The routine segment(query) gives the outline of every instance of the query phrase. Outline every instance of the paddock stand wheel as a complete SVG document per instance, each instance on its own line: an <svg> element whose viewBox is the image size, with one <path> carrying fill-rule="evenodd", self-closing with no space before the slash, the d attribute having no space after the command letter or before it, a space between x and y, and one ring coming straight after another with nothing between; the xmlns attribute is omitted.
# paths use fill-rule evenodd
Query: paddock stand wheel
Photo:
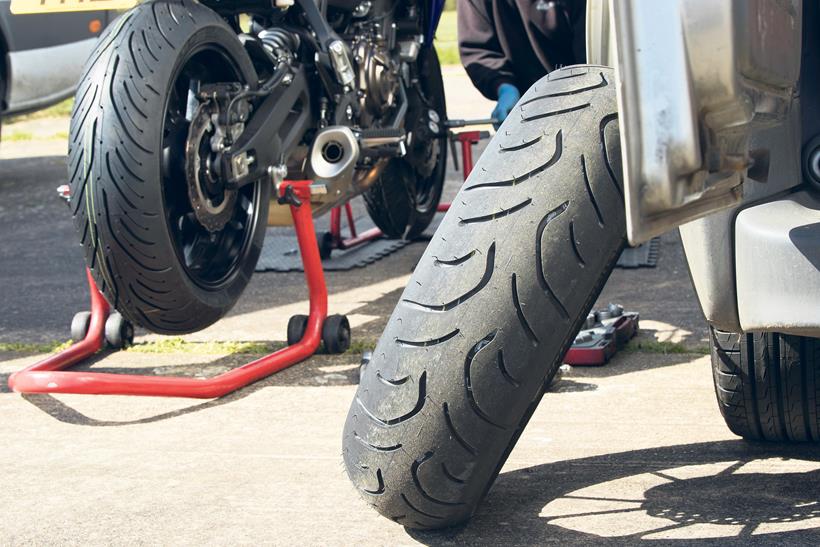
<svg viewBox="0 0 820 547"><path fill-rule="evenodd" d="M118 312L115 312L110 314L106 320L104 330L105 340L108 346L112 349L125 349L133 344L134 334L134 326Z"/></svg>
<svg viewBox="0 0 820 547"><path fill-rule="evenodd" d="M288 322L287 331L287 342L288 346L292 346L298 343L303 337L307 329L309 316L298 314L291 317Z"/></svg>
<svg viewBox="0 0 820 547"><path fill-rule="evenodd" d="M348 319L345 315L331 315L325 320L322 331L322 338L325 351L329 354L340 354L344 353L350 348L351 342L351 330Z"/></svg>
<svg viewBox="0 0 820 547"><path fill-rule="evenodd" d="M72 320L70 330L72 342L77 343L85 339L88 333L92 315L90 311L83 311L75 314Z"/></svg>

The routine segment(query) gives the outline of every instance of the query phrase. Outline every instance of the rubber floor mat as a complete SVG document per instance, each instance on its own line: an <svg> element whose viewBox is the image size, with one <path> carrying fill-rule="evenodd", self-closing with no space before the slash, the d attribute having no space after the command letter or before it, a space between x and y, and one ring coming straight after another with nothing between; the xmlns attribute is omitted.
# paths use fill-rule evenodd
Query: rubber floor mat
<svg viewBox="0 0 820 547"><path fill-rule="evenodd" d="M646 267L656 267L658 262L659 257L661 240L660 237L655 237L648 242L633 248L626 248L622 253L615 267L627 269Z"/></svg>
<svg viewBox="0 0 820 547"><path fill-rule="evenodd" d="M295 234L292 228L273 227L268 228L262 252L256 267L256 272L288 272L303 271L301 259ZM323 261L324 271L343 271L365 267L403 248L412 242L402 240L393 240L381 238L348 250L334 250L331 257ZM627 269L656 266L659 258L660 238L656 237L646 243L634 248L625 248L615 267ZM443 218L444 214L437 214L430 226L421 237L420 241L429 240ZM373 227L372 221L367 216L356 219L356 225L361 233ZM317 221L317 235L327 230L327 223L324 218Z"/></svg>
<svg viewBox="0 0 820 547"><path fill-rule="evenodd" d="M303 271L303 269L296 236L292 228L273 227L268 228L262 252L256 267L256 272L286 272ZM325 271L344 271L367 266L413 243L405 240L395 240L380 238L351 249L333 251L330 258L322 261ZM419 240L423 242L428 240L436 230L444 215L439 213ZM368 216L355 219L357 230L361 233L374 227ZM317 220L317 235L321 235L327 228L327 222L324 217Z"/></svg>

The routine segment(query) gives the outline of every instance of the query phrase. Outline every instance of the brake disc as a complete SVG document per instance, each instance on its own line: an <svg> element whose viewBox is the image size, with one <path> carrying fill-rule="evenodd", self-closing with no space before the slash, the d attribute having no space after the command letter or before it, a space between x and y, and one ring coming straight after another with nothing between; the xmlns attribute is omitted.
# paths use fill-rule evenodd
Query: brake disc
<svg viewBox="0 0 820 547"><path fill-rule="evenodd" d="M212 137L216 131L212 121L215 108L206 102L199 105L190 124L185 153L185 171L189 198L197 221L210 232L217 232L223 229L233 215L237 194L237 190L226 188L223 182L219 180L216 168L217 156L213 150Z"/></svg>

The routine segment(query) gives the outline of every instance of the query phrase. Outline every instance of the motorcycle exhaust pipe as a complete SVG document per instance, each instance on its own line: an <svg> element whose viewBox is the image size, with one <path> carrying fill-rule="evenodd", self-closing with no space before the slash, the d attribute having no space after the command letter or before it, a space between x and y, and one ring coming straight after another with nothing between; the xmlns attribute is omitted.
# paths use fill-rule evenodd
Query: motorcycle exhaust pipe
<svg viewBox="0 0 820 547"><path fill-rule="evenodd" d="M388 163L388 157L375 157L371 167L357 170L357 166L363 153L370 155L382 147L398 146L401 152L384 152L391 157L404 155L406 137L403 130L385 129L366 130L355 133L347 126L330 126L318 132L308 153L306 174L316 185L324 187L322 192L312 198L311 202L314 215L320 215L336 205L362 192L376 181ZM289 208L276 205L275 199L271 204L268 222L270 226L290 225Z"/></svg>
<svg viewBox="0 0 820 547"><path fill-rule="evenodd" d="M309 172L312 178L319 183L324 183L335 188L351 183L353 172L359 159L360 152L358 140L350 128L343 126L333 126L320 131L314 140L309 156Z"/></svg>

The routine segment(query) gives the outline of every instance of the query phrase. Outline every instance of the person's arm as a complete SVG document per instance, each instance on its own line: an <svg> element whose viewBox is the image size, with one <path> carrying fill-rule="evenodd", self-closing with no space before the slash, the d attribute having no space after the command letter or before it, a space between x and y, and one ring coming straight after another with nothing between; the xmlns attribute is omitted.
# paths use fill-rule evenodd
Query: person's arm
<svg viewBox="0 0 820 547"><path fill-rule="evenodd" d="M495 101L499 99L499 89L502 84L515 85L515 79L510 60L502 50L493 24L489 0L457 0L458 38L459 50L462 63L476 88L487 98Z"/></svg>

